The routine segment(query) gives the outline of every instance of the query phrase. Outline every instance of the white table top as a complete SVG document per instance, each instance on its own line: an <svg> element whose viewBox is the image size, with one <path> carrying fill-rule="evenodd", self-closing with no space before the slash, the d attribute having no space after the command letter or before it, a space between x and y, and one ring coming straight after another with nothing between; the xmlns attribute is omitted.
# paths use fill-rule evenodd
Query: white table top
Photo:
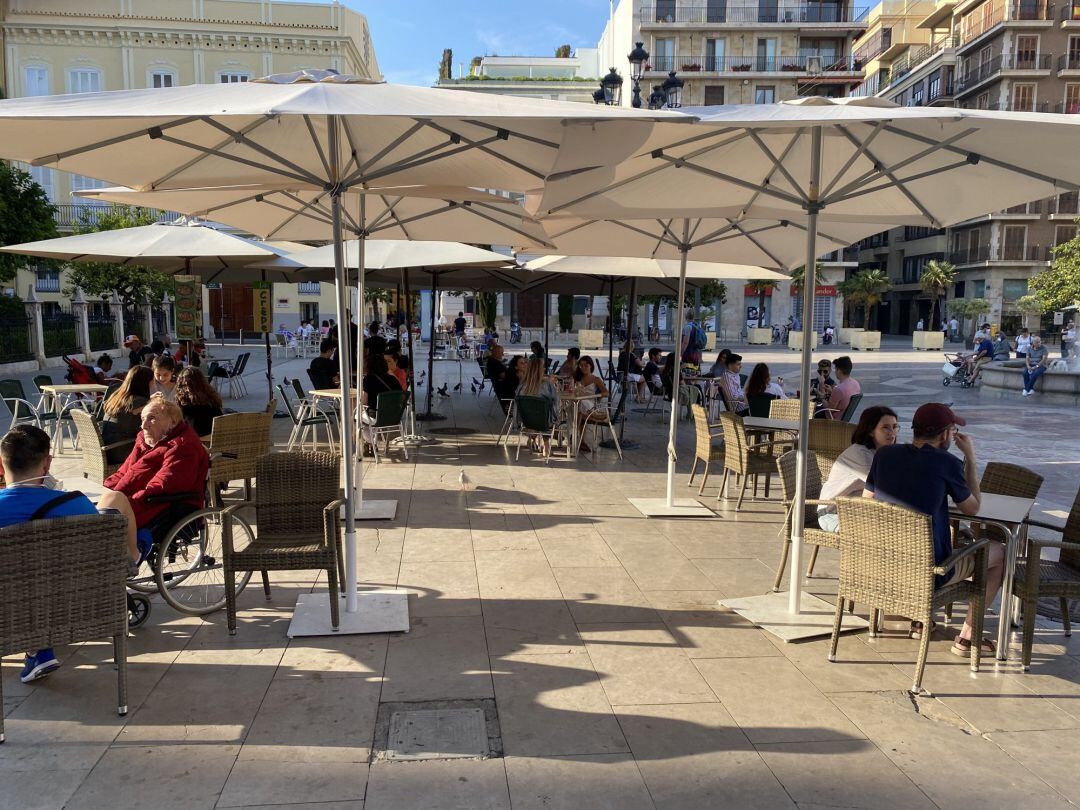
<svg viewBox="0 0 1080 810"><path fill-rule="evenodd" d="M337 387L332 389L323 389L309 390L309 395L318 398L332 398L341 399L341 391ZM352 389L350 396L356 396L356 389Z"/></svg>
<svg viewBox="0 0 1080 810"><path fill-rule="evenodd" d="M108 391L108 386L100 384L52 384L41 386L42 392L52 394L75 393L100 393Z"/></svg>
<svg viewBox="0 0 1080 810"><path fill-rule="evenodd" d="M777 419L762 417L744 417L743 422L744 428L792 431L798 432L799 428L799 422L794 420Z"/></svg>
<svg viewBox="0 0 1080 810"><path fill-rule="evenodd" d="M981 497L980 509L976 515L964 515L956 510L955 506L951 505L950 510L951 514L967 520L978 521L978 520L995 521L1008 524L1018 524L1023 522L1028 516L1034 504L1034 498L1025 498L996 494L984 494Z"/></svg>

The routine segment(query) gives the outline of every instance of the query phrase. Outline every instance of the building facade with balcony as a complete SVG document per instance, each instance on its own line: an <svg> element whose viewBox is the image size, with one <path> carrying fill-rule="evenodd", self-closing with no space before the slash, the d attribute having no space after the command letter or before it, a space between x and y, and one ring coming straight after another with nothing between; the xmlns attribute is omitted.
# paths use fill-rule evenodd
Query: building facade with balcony
<svg viewBox="0 0 1080 810"><path fill-rule="evenodd" d="M642 84L642 95L647 97L653 86L661 84L671 70L684 80L683 102L685 106L746 103L772 103L806 95L845 96L864 79L863 64L853 55L852 42L866 30L869 7L856 0L805 2L788 0L620 0L599 42L600 53L625 77L630 76L627 55L639 40L650 54ZM629 87L624 87L623 104L630 104Z"/></svg>
<svg viewBox="0 0 1080 810"><path fill-rule="evenodd" d="M924 16L906 20L927 32L927 42L896 49L891 60L854 92L883 97L903 106L954 106L985 109L1070 113L1080 112L1080 3L1060 9L1040 0L968 0L964 3L941 0ZM986 319L1013 332L1023 322L1014 302L1028 291L1028 279L1049 267L1053 248L1076 235L1077 195L1067 194L964 221L946 229L895 228L859 243L859 268L885 268L894 286L881 310L882 331L909 334L921 317L928 324L931 303L920 290L921 270L930 259L945 259L957 266L957 282L946 297L987 298L992 308Z"/></svg>
<svg viewBox="0 0 1080 810"><path fill-rule="evenodd" d="M0 36L3 46L2 90L7 98L126 89L168 87L184 84L242 82L273 73L309 68L330 68L374 78L381 76L366 18L337 2L288 2L276 0L200 0L188 3L167 0L0 0ZM75 224L94 218L96 207L73 196L73 192L106 185L100 181L36 166L28 169L58 208L56 220L60 231L69 232ZM63 274L38 273L31 264L18 275L16 290L21 297L33 286L42 301L65 305ZM305 310L294 285L276 285L275 299L290 301L289 321L293 321ZM333 292L325 292L318 302L319 312L334 312ZM236 321L245 321L244 312L236 311ZM161 212L161 220L175 218L167 212ZM245 320L253 319L250 307Z"/></svg>

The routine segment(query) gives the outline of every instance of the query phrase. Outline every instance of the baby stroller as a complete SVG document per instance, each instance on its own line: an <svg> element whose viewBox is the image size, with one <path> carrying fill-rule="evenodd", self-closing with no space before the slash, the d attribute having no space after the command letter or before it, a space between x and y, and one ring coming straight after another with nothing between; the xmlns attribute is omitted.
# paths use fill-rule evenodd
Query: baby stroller
<svg viewBox="0 0 1080 810"><path fill-rule="evenodd" d="M966 389L973 385L965 356L961 353L949 353L944 353L946 361L942 368L943 377L942 384L947 387L955 382Z"/></svg>
<svg viewBox="0 0 1080 810"><path fill-rule="evenodd" d="M99 382L97 377L91 368L78 361L63 354L62 358L68 369L65 374L65 378L71 385L81 385L94 384Z"/></svg>

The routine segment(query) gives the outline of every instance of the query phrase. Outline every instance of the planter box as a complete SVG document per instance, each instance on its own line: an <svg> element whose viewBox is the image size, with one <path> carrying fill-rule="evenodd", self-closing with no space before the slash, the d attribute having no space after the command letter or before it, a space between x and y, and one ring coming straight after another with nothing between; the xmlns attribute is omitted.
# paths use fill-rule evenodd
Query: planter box
<svg viewBox="0 0 1080 810"><path fill-rule="evenodd" d="M707 341L705 350L711 352L716 350L716 346L717 336L715 332L707 332L706 335Z"/></svg>
<svg viewBox="0 0 1080 810"><path fill-rule="evenodd" d="M765 327L761 328L748 328L747 343L757 345L767 345L772 343L772 331L771 327Z"/></svg>
<svg viewBox="0 0 1080 810"><path fill-rule="evenodd" d="M913 334L913 349L918 350L942 350L944 345L944 333L940 331L915 331Z"/></svg>
<svg viewBox="0 0 1080 810"><path fill-rule="evenodd" d="M852 335L860 332L864 332L866 328L843 327L839 327L837 330L837 343L851 343Z"/></svg>
<svg viewBox="0 0 1080 810"><path fill-rule="evenodd" d="M877 331L860 331L851 335L850 346L852 350L863 350L867 351L880 350L881 333Z"/></svg>
<svg viewBox="0 0 1080 810"><path fill-rule="evenodd" d="M788 347L793 350L801 350L803 346L803 332L799 331L790 331L788 334ZM810 336L812 348L817 348L819 344L819 336L817 332L811 332Z"/></svg>
<svg viewBox="0 0 1080 810"><path fill-rule="evenodd" d="M590 349L600 349L604 348L604 334L603 330L597 330L583 329L578 331L578 347L583 350Z"/></svg>

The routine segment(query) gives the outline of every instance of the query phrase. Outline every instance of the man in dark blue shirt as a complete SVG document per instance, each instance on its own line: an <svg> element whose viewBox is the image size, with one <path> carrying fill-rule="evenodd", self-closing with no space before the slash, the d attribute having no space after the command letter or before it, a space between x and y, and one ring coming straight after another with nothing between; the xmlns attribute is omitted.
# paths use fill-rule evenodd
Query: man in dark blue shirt
<svg viewBox="0 0 1080 810"><path fill-rule="evenodd" d="M975 515L981 507L975 453L972 440L957 429L967 423L943 404L929 402L918 409L912 419L913 443L881 447L876 453L866 480L864 496L895 503L930 516L932 520L935 564L939 564L953 553L949 513L949 499L964 515ZM1005 551L999 542L990 545L987 575L986 605L991 604L1001 584ZM969 655L971 640L971 606L968 616L952 648L959 655ZM947 576L949 581L969 577L974 572L970 565L961 565ZM948 452L954 442L963 455L963 461ZM994 651L991 641L983 641L984 651L989 654Z"/></svg>
<svg viewBox="0 0 1080 810"><path fill-rule="evenodd" d="M981 338L976 344L974 353L969 360L969 366L971 373L971 382L974 383L979 379L982 367L993 359L994 350L993 343L989 336L989 329L983 332Z"/></svg>

